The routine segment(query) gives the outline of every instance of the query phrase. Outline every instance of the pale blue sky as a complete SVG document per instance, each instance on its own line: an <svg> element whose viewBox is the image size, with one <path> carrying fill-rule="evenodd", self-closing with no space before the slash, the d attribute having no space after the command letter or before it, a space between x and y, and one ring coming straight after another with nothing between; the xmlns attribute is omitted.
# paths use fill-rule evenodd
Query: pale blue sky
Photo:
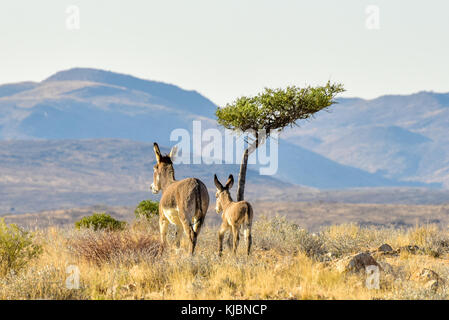
<svg viewBox="0 0 449 320"><path fill-rule="evenodd" d="M169 82L187 89L197 90L218 104L223 104L242 94L254 94L265 86L274 87L290 85L324 84L328 79L344 83L347 91L344 95L371 98L385 94L404 94L425 90L449 92L449 1L443 0L416 1L384 0L318 0L310 1L288 0L182 0L154 1L44 0L34 1L14 0L0 3L0 84L28 80L40 81L57 71L74 67L92 67L130 74L147 79ZM66 7L76 4L80 10L80 30L72 31L66 29ZM365 26L367 5L377 5L380 10L380 30L368 30Z"/></svg>

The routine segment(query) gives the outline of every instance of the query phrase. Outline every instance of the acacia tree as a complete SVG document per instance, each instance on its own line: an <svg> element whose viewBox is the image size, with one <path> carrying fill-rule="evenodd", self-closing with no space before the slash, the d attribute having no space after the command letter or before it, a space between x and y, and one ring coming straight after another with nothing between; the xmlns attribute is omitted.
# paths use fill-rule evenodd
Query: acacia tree
<svg viewBox="0 0 449 320"><path fill-rule="evenodd" d="M295 86L290 86L284 89L279 88L275 89L266 88L256 96L250 97L243 96L222 108L217 108L216 113L218 124L226 128L241 134L245 132L253 132L251 138L247 139L248 147L244 150L241 163L238 182L237 197L237 201L244 200L244 189L245 185L248 156L255 150L270 136L271 130L281 131L287 127L298 126L298 121L310 118L317 112L327 108L336 103L335 98L337 94L345 91L342 84L332 84L329 82L324 86L300 88ZM260 129L267 133L263 137L259 136Z"/></svg>

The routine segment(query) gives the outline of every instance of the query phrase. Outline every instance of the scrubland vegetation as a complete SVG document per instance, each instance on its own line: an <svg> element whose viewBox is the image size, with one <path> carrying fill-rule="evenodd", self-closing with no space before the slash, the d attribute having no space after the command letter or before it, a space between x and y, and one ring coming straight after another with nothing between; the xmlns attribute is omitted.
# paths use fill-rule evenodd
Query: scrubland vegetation
<svg viewBox="0 0 449 320"><path fill-rule="evenodd" d="M182 242L183 247L178 251L173 245L162 252L160 248L157 217L137 219L126 225L122 230L64 227L51 227L27 233L3 222L0 229L0 299L445 299L449 298L449 291L446 285L449 274L448 256L449 250L449 232L434 225L425 225L407 229L395 229L368 227L346 224L327 227L316 233L311 233L281 217L256 219L253 229L254 246L251 255L247 258L242 241L236 257L227 248L222 258L217 255L217 227L205 226L200 235L196 254L192 257L186 252L187 241ZM379 289L369 289L365 284L367 274L340 270L337 265L349 256L367 251L381 266ZM79 272L79 289L71 288L66 285L74 266ZM394 250L379 251L378 247L385 243L389 244ZM173 244L174 230L171 230L169 242ZM433 277L439 278L429 284Z"/></svg>

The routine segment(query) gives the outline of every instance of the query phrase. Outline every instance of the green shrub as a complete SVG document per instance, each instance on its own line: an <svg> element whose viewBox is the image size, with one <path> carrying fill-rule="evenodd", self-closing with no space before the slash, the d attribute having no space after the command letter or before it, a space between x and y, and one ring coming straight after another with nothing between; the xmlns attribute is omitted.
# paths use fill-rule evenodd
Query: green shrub
<svg viewBox="0 0 449 320"><path fill-rule="evenodd" d="M85 217L75 223L75 227L78 229L83 228L87 228L95 230L105 229L110 231L117 230L123 230L127 222L117 220L105 213L94 213L93 215Z"/></svg>
<svg viewBox="0 0 449 320"><path fill-rule="evenodd" d="M144 200L139 203L134 212L135 212L136 219L137 218L146 217L144 218L150 219L155 216L159 214L158 210L159 206L159 203L155 201L148 200Z"/></svg>
<svg viewBox="0 0 449 320"><path fill-rule="evenodd" d="M0 219L0 276L4 276L11 272L16 272L22 268L32 259L38 256L42 251L42 246L33 243L33 234L23 230L14 224L6 224L4 219Z"/></svg>

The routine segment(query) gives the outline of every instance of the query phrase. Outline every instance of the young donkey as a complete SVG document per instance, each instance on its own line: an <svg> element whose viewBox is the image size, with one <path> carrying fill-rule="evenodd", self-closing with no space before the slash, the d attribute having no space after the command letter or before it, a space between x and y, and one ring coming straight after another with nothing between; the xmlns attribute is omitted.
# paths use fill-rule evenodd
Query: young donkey
<svg viewBox="0 0 449 320"><path fill-rule="evenodd" d="M247 247L247 253L249 256L252 242L251 230L253 215L253 210L251 204L245 201L234 202L231 197L229 191L232 187L234 180L232 175L230 175L224 187L223 186L218 179L216 175L214 175L214 181L217 189L216 194L216 211L218 214L222 212L222 223L218 234L219 240L219 255L221 256L223 248L223 239L225 234L228 229L231 229L233 237L233 252L235 255L239 240L239 232L242 224L244 228L244 235L246 239Z"/></svg>
<svg viewBox="0 0 449 320"><path fill-rule="evenodd" d="M190 253L193 255L200 230L205 218L209 204L209 197L207 189L203 182L195 178L187 178L179 181L175 180L174 173L173 162L177 147L173 147L169 155L162 156L157 143L154 143L154 150L157 162L154 168L153 182L151 185L152 192L155 194L162 190L162 196L159 205L159 220L161 239L164 248L166 245L166 235L169 222L177 226L176 235L176 244L179 248L182 233L182 229L190 242Z"/></svg>

